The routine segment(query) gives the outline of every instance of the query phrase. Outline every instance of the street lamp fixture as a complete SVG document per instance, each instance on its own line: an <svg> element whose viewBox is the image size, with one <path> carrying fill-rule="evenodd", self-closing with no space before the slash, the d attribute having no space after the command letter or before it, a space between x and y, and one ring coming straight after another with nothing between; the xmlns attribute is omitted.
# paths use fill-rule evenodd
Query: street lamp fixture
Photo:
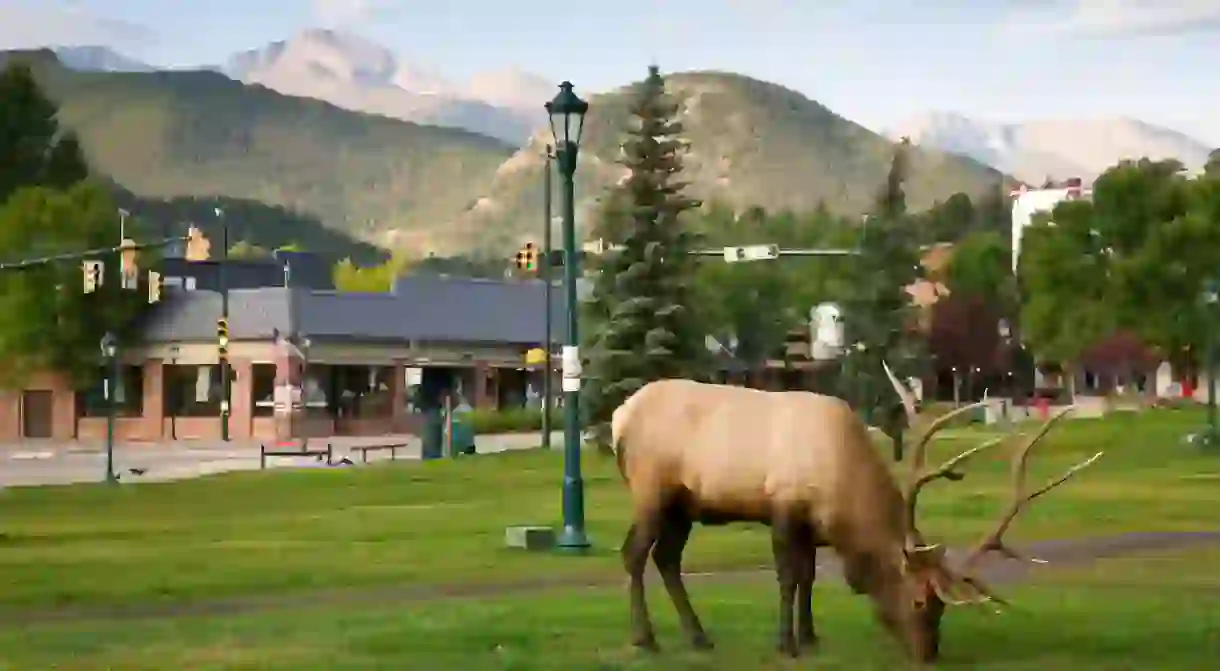
<svg viewBox="0 0 1220 671"><path fill-rule="evenodd" d="M107 402L107 424L105 450L106 454L106 463L105 482L109 484L117 484L117 479L114 467L114 445L117 405L116 400L119 381L118 358L118 339L113 332L107 331L100 341L100 350L106 362L106 374L104 384L105 398Z"/></svg>
<svg viewBox="0 0 1220 671"><path fill-rule="evenodd" d="M564 397L564 466L563 489L563 528L556 542L557 549L563 552L584 553L590 546L585 530L584 495L581 468L579 396L581 385L577 299L578 259L575 235L575 191L574 178L585 116L590 105L575 94L571 82L564 81L554 99L545 104L552 132L557 164L562 181L562 230L565 306L567 325L562 354L562 389Z"/></svg>

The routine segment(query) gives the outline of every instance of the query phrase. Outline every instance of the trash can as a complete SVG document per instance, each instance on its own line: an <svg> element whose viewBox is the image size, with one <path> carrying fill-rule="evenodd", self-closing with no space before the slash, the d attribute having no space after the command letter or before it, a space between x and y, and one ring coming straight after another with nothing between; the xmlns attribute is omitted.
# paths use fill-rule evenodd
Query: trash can
<svg viewBox="0 0 1220 671"><path fill-rule="evenodd" d="M442 413L440 409L428 409L423 412L423 423L421 439L421 459L426 460L443 458L444 426Z"/></svg>
<svg viewBox="0 0 1220 671"><path fill-rule="evenodd" d="M463 403L454 408L452 426L452 450L455 455L460 454L472 455L476 453L474 426L469 415L472 409L469 405Z"/></svg>

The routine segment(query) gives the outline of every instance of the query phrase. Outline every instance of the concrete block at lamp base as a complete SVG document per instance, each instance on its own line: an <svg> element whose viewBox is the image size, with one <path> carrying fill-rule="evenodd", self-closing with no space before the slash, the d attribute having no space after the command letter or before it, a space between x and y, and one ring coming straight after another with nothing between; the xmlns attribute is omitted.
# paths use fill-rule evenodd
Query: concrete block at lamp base
<svg viewBox="0 0 1220 671"><path fill-rule="evenodd" d="M543 551L554 548L556 538L554 530L550 527L542 526L530 526L514 526L506 527L505 534L505 545L510 548L521 549L532 551Z"/></svg>

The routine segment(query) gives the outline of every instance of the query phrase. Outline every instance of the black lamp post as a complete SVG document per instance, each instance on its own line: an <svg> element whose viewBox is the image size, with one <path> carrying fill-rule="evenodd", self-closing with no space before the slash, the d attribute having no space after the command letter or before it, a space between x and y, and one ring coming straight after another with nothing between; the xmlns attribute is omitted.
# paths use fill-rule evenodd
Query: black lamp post
<svg viewBox="0 0 1220 671"><path fill-rule="evenodd" d="M105 481L109 484L117 484L117 479L114 467L114 445L117 404L117 386L119 382L118 359L117 354L118 346L117 337L108 330L100 341L101 352L106 362L106 373L104 390L107 403L107 424L105 449L106 453L106 466Z"/></svg>
<svg viewBox="0 0 1220 671"><path fill-rule="evenodd" d="M170 408L170 419L171 439L177 441L176 430L176 415L179 409L175 406ZM171 365L176 371L180 349L178 345L171 345L169 350ZM175 376L174 381L178 380Z"/></svg>
<svg viewBox="0 0 1220 671"><path fill-rule="evenodd" d="M301 437L302 450L307 449L308 444L309 414L309 408L308 399L306 395L308 375L309 353L311 342L308 337L297 333L297 348L301 354L301 372L300 387L301 405L300 414L306 420L303 424L304 433Z"/></svg>
<svg viewBox="0 0 1220 671"><path fill-rule="evenodd" d="M544 106L550 118L558 168L563 182L562 207L563 225L562 230L565 302L567 325L562 357L562 389L564 396L564 438L563 527L556 544L560 551L581 553L591 546L585 531L584 494L581 472L579 399L581 367L578 341L577 290L576 283L579 276L579 261L576 251L574 178L585 115L589 107L588 103L577 97L570 82L564 80L556 97Z"/></svg>

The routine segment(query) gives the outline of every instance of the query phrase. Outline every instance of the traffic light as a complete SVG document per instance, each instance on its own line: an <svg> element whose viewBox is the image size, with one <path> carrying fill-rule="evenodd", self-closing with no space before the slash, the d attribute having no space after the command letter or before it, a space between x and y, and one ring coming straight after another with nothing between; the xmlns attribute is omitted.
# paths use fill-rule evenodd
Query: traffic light
<svg viewBox="0 0 1220 671"><path fill-rule="evenodd" d="M185 256L188 261L207 261L210 257L210 242L198 227L191 225L188 230L188 237Z"/></svg>
<svg viewBox="0 0 1220 671"><path fill-rule="evenodd" d="M537 259L538 255L532 242L527 242L523 248L516 253L516 264L518 268L531 272L537 270Z"/></svg>
<svg viewBox="0 0 1220 671"><path fill-rule="evenodd" d="M149 271L148 276L148 300L149 304L157 303L160 299L163 286L163 279L160 273L155 271Z"/></svg>
<svg viewBox="0 0 1220 671"><path fill-rule="evenodd" d="M138 259L139 254L134 239L123 239L120 248L120 275L122 288L126 290L134 290L138 288L138 278L139 274Z"/></svg>
<svg viewBox="0 0 1220 671"><path fill-rule="evenodd" d="M82 263L82 267L84 284L84 293L92 293L98 290L101 286L103 282L103 277L104 265L102 261L91 261L87 260Z"/></svg>
<svg viewBox="0 0 1220 671"><path fill-rule="evenodd" d="M229 326L226 318L222 317L217 320L217 327L218 349L219 353L223 358L227 353L227 347L229 343Z"/></svg>

